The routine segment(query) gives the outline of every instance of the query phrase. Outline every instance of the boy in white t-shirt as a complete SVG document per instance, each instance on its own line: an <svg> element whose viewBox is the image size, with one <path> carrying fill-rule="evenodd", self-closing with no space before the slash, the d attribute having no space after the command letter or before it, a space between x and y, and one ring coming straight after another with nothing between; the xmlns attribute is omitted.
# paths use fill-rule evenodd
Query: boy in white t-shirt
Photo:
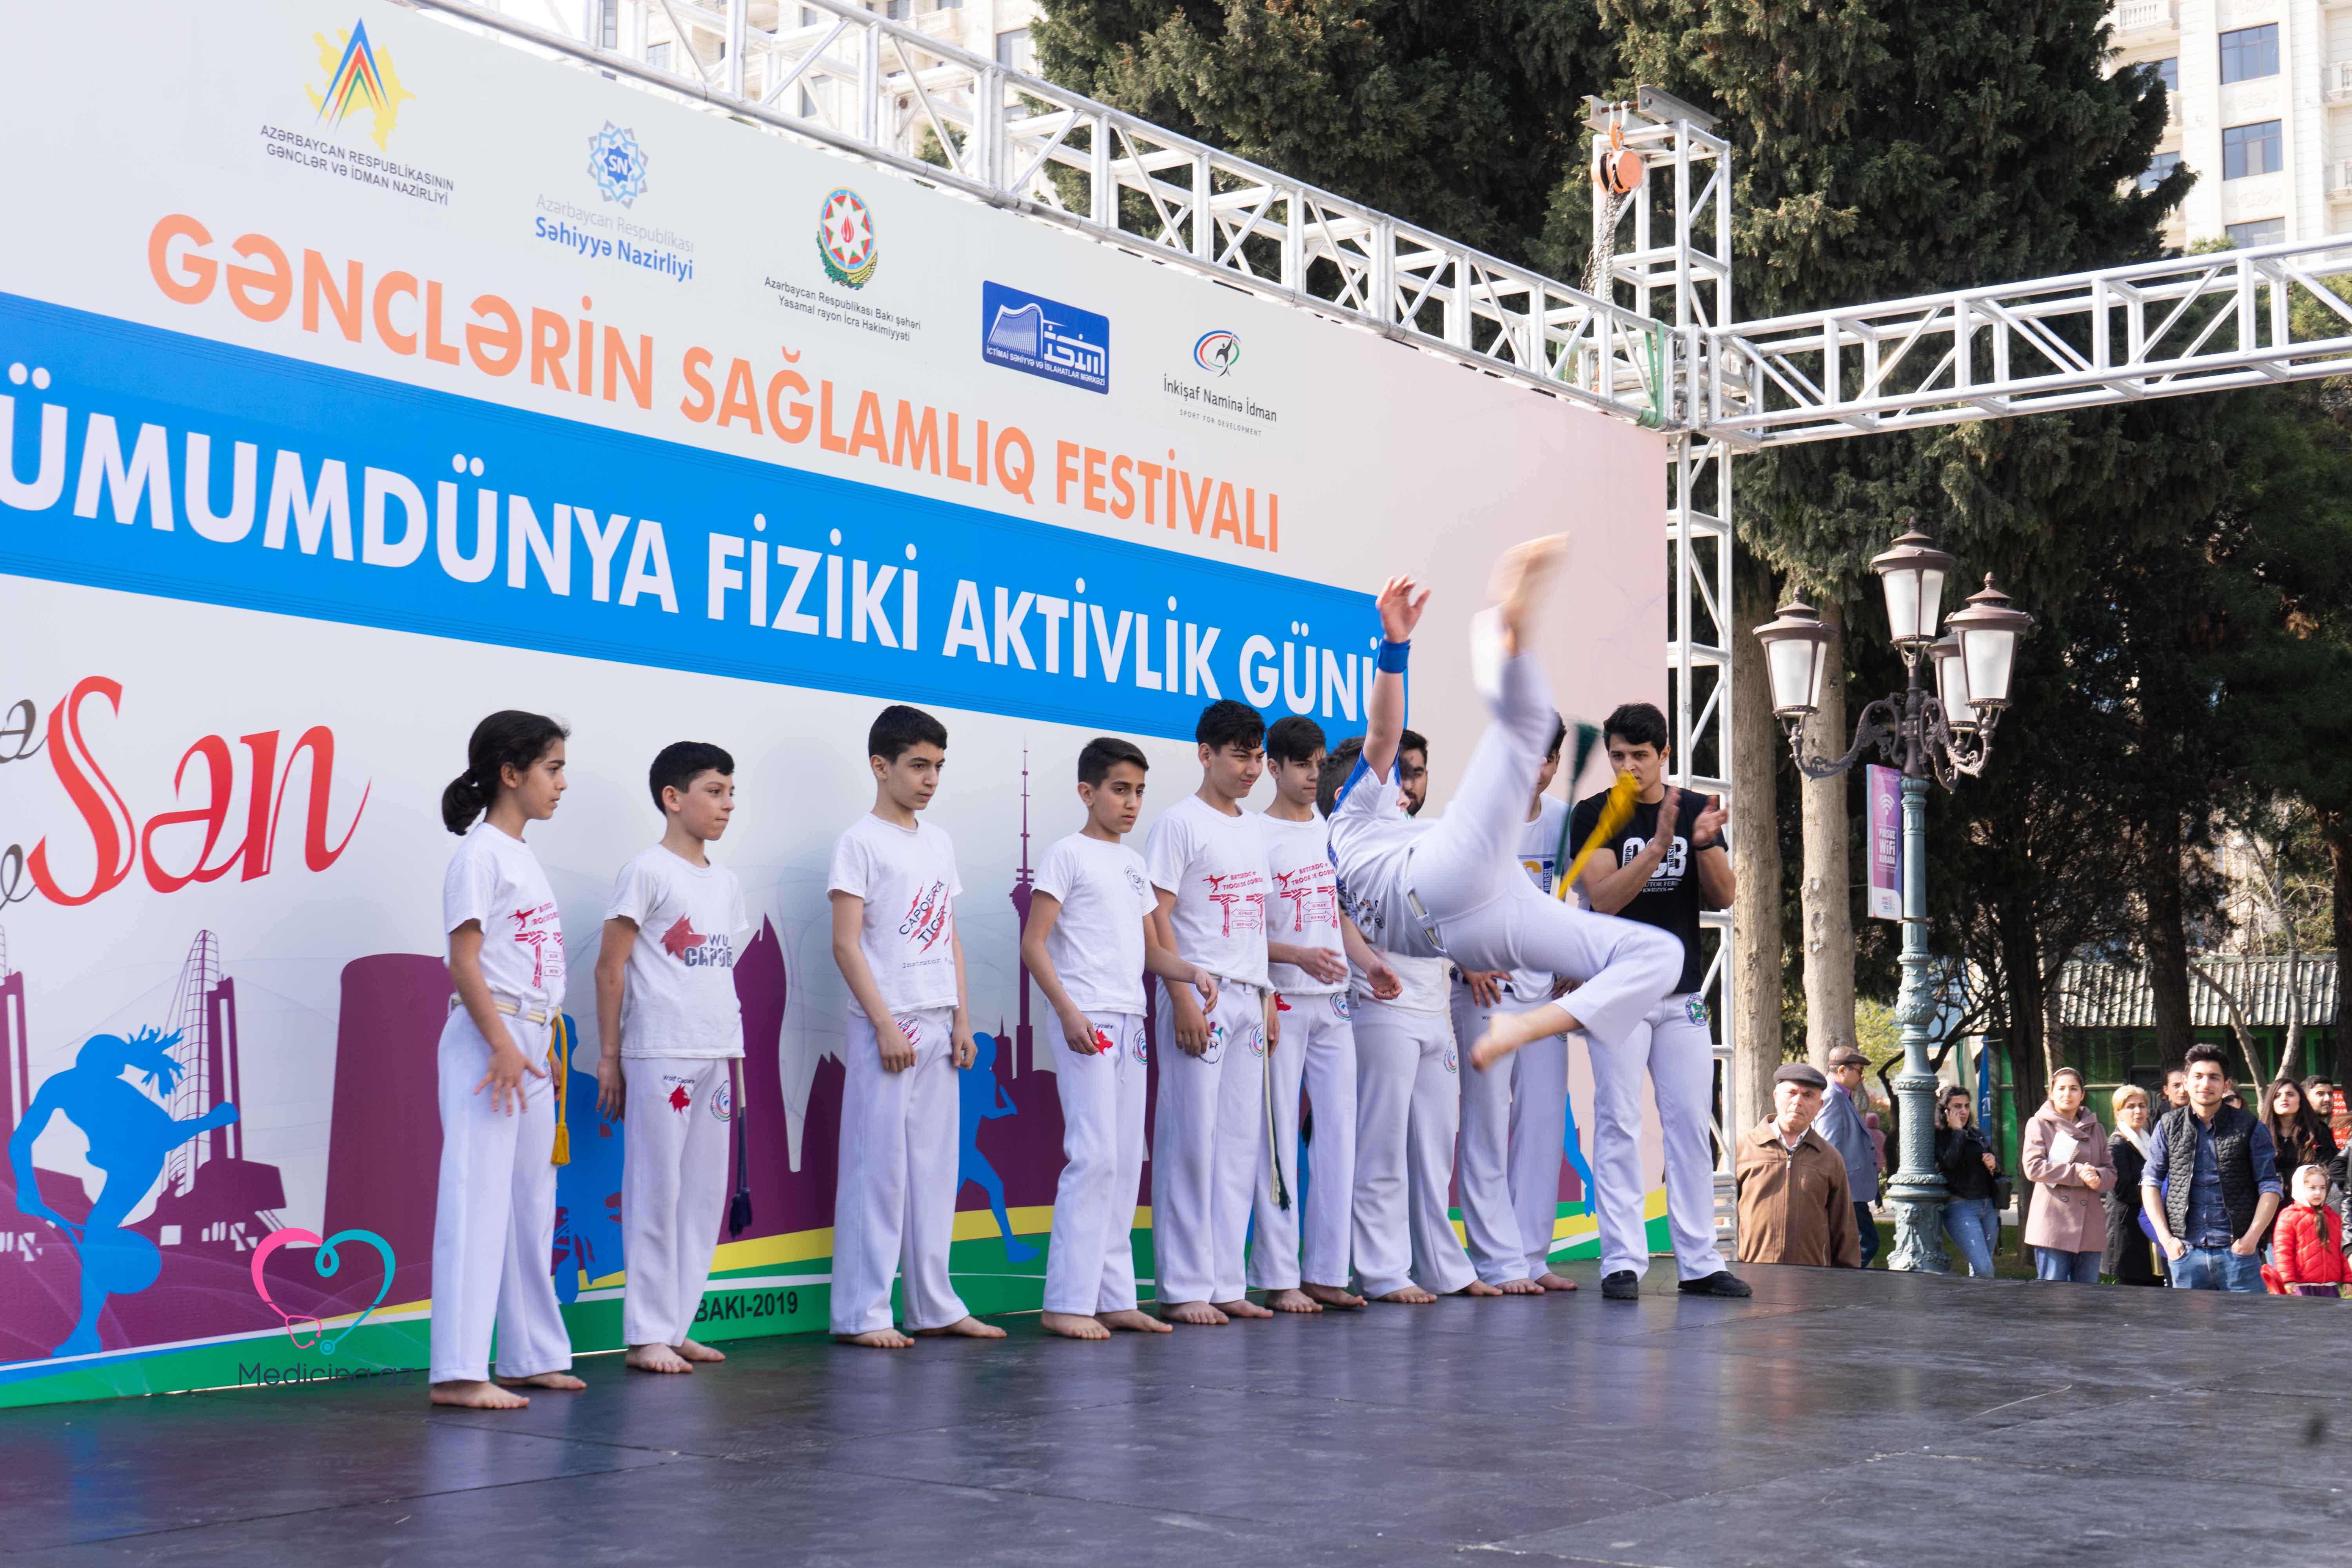
<svg viewBox="0 0 2352 1568"><path fill-rule="evenodd" d="M1038 871L1021 942L1024 963L1049 1005L1047 1024L1065 1125L1066 1159L1055 1202L1041 1325L1052 1333L1082 1340L1108 1339L1112 1329L1166 1332L1167 1325L1139 1310L1131 1234L1144 1148L1143 1115L1148 1070L1143 976L1147 964L1166 982L1196 988L1203 1010L1215 1011L1217 979L1148 942L1157 903L1141 857L1122 843L1139 816L1149 761L1131 742L1098 736L1079 752L1076 792L1087 813L1085 826L1047 849Z"/></svg>
<svg viewBox="0 0 2352 1568"><path fill-rule="evenodd" d="M960 1096L954 1071L971 1067L978 1053L965 1006L964 965L951 903L961 889L953 848L944 830L919 819L938 788L948 733L933 715L903 704L887 707L869 729L869 766L877 782L875 805L838 840L829 878L834 955L849 992L834 1244L831 1329L843 1342L873 1348L907 1349L912 1342L892 1326L892 1283L903 1266L906 1323L917 1334L1001 1338L1004 1331L971 1316L949 1279L960 1143Z"/></svg>
<svg viewBox="0 0 2352 1568"><path fill-rule="evenodd" d="M1265 842L1273 895L1267 901L1269 977L1284 1027L1268 1074L1274 1152L1257 1173L1247 1279L1272 1310L1307 1312L1364 1305L1347 1287L1350 1266L1350 1207L1355 1178L1356 1063L1343 934L1345 924L1317 794L1327 742L1319 724L1301 714L1280 718L1267 731L1265 751L1276 797L1255 820ZM1303 1195L1297 1165L1302 1086L1313 1103L1311 1162Z"/></svg>
<svg viewBox="0 0 2352 1568"><path fill-rule="evenodd" d="M1270 1318L1272 1311L1247 1300L1243 1268L1257 1167L1270 1153L1264 1118L1265 1056L1279 1026L1267 985L1266 913L1272 890L1263 840L1254 819L1240 809L1263 771L1264 720L1253 707L1223 699L1206 707L1195 729L1203 782L1155 821L1144 855L1157 899L1152 944L1219 980L1216 1005L1204 1009L1189 985L1160 986L1157 1011L1161 1053L1151 1157L1156 1292L1164 1320L1195 1325L1221 1325L1233 1317Z"/></svg>
<svg viewBox="0 0 2352 1568"><path fill-rule="evenodd" d="M648 784L666 822L663 838L622 868L607 912L595 969L600 1037L599 1109L607 1119L627 1120L621 1214L626 1273L623 1325L628 1367L679 1374L726 1357L688 1336L707 1284L725 1201L730 1122L742 1110L735 1076L744 1037L732 969L751 923L737 877L709 859L708 846L725 832L734 806L733 759L716 744L677 742L656 754Z"/></svg>

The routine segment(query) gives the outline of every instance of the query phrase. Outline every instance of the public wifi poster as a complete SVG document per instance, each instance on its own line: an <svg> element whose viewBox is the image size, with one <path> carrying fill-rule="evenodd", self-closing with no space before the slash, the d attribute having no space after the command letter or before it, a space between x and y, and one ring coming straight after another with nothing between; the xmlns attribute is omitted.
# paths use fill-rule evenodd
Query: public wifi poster
<svg viewBox="0 0 2352 1568"><path fill-rule="evenodd" d="M531 839L562 903L576 1031L554 1273L583 1350L618 1343L620 1124L594 1113L593 947L614 871L658 834L644 773L661 744L708 739L737 756L739 807L721 852L744 882L758 933L736 971L748 1042L743 1103L689 1110L742 1118L756 1223L719 1246L703 1337L824 1328L845 994L826 950L824 875L834 838L871 800L862 736L881 703L917 701L949 725L951 763L933 816L954 837L983 1068L966 1081L956 1282L977 1311L1034 1306L1062 1136L1016 945L1030 865L1076 826L1074 754L1096 732L1135 737L1154 762L1145 819L1197 784L1191 728L1213 698L1315 716L1335 741L1361 728L1380 580L1412 571L1461 618L1503 544L1541 531L1575 537L1554 673L1572 713L1664 695L1663 440L1294 307L372 0L232 5L89 4L22 11L0 62L14 240L0 258L0 1067L11 1137L0 1180L0 1404L252 1383L332 1383L423 1365L437 1144L434 1048L449 1000L437 900L451 839L436 806L481 714L514 706L569 722L571 793ZM1438 801L1479 727L1462 647L1438 637L1414 659L1413 723L1433 738ZM108 39L104 90L63 66Z"/></svg>

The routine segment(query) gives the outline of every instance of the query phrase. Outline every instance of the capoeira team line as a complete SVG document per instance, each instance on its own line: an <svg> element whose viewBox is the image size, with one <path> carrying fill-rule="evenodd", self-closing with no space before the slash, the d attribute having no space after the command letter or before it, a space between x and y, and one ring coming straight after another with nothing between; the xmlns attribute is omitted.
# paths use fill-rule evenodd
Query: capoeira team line
<svg viewBox="0 0 2352 1568"><path fill-rule="evenodd" d="M1638 1151L1640 1073L1649 1070L1663 1126L1670 1229L1684 1291L1747 1295L1714 1247L1707 1113L1713 1060L1697 990L1696 908L1729 901L1720 809L1658 784L1665 738L1653 709L1622 709L1608 735L1612 763L1644 786L1621 840L1601 847L1579 883L1600 914L1547 895L1560 846L1591 836L1602 797L1567 809L1548 797L1564 732L1530 643L1535 607L1563 549L1555 538L1508 552L1472 631L1474 679L1494 714L1444 816L1417 820L1427 743L1403 726L1410 641L1429 596L1402 577L1386 584L1366 735L1327 757L1318 726L1219 700L1200 719L1201 787L1158 817L1139 856L1123 841L1139 818L1149 763L1132 742L1099 737L1077 759L1085 827L1050 847L1039 868L1022 953L1045 1000L1066 1134L1045 1276L1044 1327L1074 1339L1390 1301L1575 1289L1549 1268L1567 1103L1566 1035L1591 1042L1604 1296L1631 1299L1648 1263ZM508 710L482 721L442 811L463 841L444 880L454 1000L438 1051L442 1142L430 1374L435 1402L502 1409L528 1403L518 1388L579 1389L550 1275L558 1126L545 1060L566 980L557 904L522 830L551 816L564 789L564 729L542 716ZM903 1282L903 1324L915 1334L1002 1337L969 1312L950 1284L961 1070L976 1058L952 900L962 891L949 836L921 816L939 787L948 735L931 714L894 704L868 733L876 805L840 837L829 876L834 954L850 993L830 1325L846 1343L903 1349L891 1289ZM707 854L733 811L732 760L715 745L677 743L656 757L648 780L665 836L621 871L597 959L600 1107L629 1121L623 1189L627 1365L675 1373L725 1358L691 1339L719 1223L742 1038L731 968L751 921L737 879ZM1157 978L1160 1072L1151 1152L1157 1318L1140 1311L1129 1235L1144 1153L1146 973ZM1311 1173L1297 1169L1302 1089L1314 1104ZM1261 815L1241 805L1270 769L1276 800ZM1468 1249L1448 1221L1448 1175L1456 1176ZM1469 1076L1457 1074L1455 1038L1475 1037Z"/></svg>

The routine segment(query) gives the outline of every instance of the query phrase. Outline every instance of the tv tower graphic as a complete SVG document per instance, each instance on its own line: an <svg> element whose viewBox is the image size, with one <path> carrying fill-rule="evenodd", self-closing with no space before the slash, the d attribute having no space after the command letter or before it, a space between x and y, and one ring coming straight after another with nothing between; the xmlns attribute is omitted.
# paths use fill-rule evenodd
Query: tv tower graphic
<svg viewBox="0 0 2352 1568"><path fill-rule="evenodd" d="M220 1108L243 1103L236 982L226 973L216 933L198 931L183 963L163 1026L179 1033L169 1053L183 1069L164 1101L174 1121L210 1121L207 1131L173 1147L166 1160L163 1187L151 1215L131 1226L163 1247L236 1257L280 1226L285 1200L281 1177L276 1166L249 1163L245 1156L243 1120L219 1121Z"/></svg>
<svg viewBox="0 0 2352 1568"><path fill-rule="evenodd" d="M1023 758L1022 792L1021 859L1010 897L1017 914L1016 949L1018 1010L1013 1076L1018 1078L1031 1071L1034 1063L1030 994L1030 973L1019 953L1021 937L1024 934L1033 898L1034 877L1030 862L1029 795L1028 752L1024 747Z"/></svg>
<svg viewBox="0 0 2352 1568"><path fill-rule="evenodd" d="M5 928L0 928L0 1075L6 1076L5 1127L12 1130L22 1119L31 1100L28 1032L24 974L12 969L8 960Z"/></svg>

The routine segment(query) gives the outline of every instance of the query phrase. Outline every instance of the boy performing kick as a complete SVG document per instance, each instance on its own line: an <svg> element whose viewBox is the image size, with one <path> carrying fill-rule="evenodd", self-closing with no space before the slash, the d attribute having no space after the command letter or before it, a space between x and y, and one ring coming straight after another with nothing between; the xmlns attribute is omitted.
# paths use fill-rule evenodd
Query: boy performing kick
<svg viewBox="0 0 2352 1568"><path fill-rule="evenodd" d="M1076 793L1087 814L1083 829L1052 845L1039 868L1022 941L1024 961L1046 1000L1056 1087L1064 1113L1066 1159L1055 1202L1041 1325L1052 1333L1082 1340L1108 1340L1111 1329L1167 1332L1167 1325L1139 1310L1131 1234L1143 1156L1147 1068L1143 974L1148 963L1166 984L1193 987L1206 1014L1218 1009L1217 980L1148 941L1158 905L1141 857L1122 842L1139 815L1149 763L1139 747L1124 740L1098 736L1080 751Z"/></svg>
<svg viewBox="0 0 2352 1568"><path fill-rule="evenodd" d="M1279 1030L1267 984L1266 906L1271 889L1265 847L1255 821L1240 809L1263 771L1264 720L1255 709L1229 699L1206 707L1196 727L1202 784L1158 818L1147 839L1145 859L1157 899L1153 944L1177 962L1196 966L1218 980L1215 1005L1205 1010L1192 986L1173 984L1159 989L1159 1037L1162 1044L1151 1157L1156 1291L1163 1319L1205 1327L1273 1313L1246 1298L1244 1261L1257 1167L1268 1155L1263 1089L1265 1057Z"/></svg>
<svg viewBox="0 0 2352 1568"><path fill-rule="evenodd" d="M891 1325L892 1279L903 1271L906 1323L917 1334L1001 1338L1004 1331L971 1316L950 1283L949 1268L958 1179L960 1096L954 1071L970 1068L977 1054L965 1004L964 963L951 903L961 889L954 852L946 832L919 819L939 786L948 734L935 717L913 707L893 704L879 714L869 731L869 767L877 784L874 807L840 837L830 871L833 952L849 992L835 1234L830 1328L845 1342L899 1350L912 1342Z"/></svg>
<svg viewBox="0 0 2352 1568"><path fill-rule="evenodd" d="M623 867L608 910L594 972L602 1053L597 1068L599 1109L610 1120L628 1118L622 1192L625 1290L623 1325L628 1367L680 1374L726 1357L688 1336L708 1281L725 1198L730 1122L743 1111L732 1076L742 1055L742 1025L732 973L739 943L751 925L736 876L709 860L708 847L724 833L733 810L732 758L715 744L678 742L656 754L648 784L666 822L663 838Z"/></svg>
<svg viewBox="0 0 2352 1568"><path fill-rule="evenodd" d="M1633 812L1613 844L1601 845L1580 877L1580 888L1596 910L1657 928L1675 938L1682 960L1673 989L1653 1007L1620 1050L1591 1052L1595 1086L1594 1198L1602 1245L1602 1295L1609 1300L1635 1300L1649 1260L1639 1152L1641 1072L1647 1067L1660 1122L1669 1224L1682 1292L1746 1298L1750 1289L1729 1272L1714 1239L1714 1163L1709 1139L1714 1048L1701 989L1706 967L1700 943L1700 910L1729 907L1737 888L1721 836L1727 815L1718 801L1666 786L1662 780L1669 748L1665 716L1652 704L1618 707L1603 726L1611 768L1641 784ZM1580 802L1571 821L1570 842L1581 845L1600 823L1605 793Z"/></svg>
<svg viewBox="0 0 2352 1568"><path fill-rule="evenodd" d="M1565 999L1493 1017L1468 1054L1482 1071L1528 1043L1563 1030L1582 1029L1602 1049L1616 1048L1679 980L1681 946L1664 931L1567 907L1536 891L1515 854L1536 779L1557 720L1547 679L1530 643L1538 600L1565 547L1562 536L1515 546L1497 563L1491 605L1472 623L1473 676L1494 714L1445 816L1423 831L1404 817L1393 776L1405 714L1405 672L1412 636L1429 596L1406 577L1391 578L1378 597L1382 630L1364 747L1331 818L1331 843L1349 907L1369 941L1406 955L1444 957L1466 971L1531 970L1580 982L1580 988Z"/></svg>

